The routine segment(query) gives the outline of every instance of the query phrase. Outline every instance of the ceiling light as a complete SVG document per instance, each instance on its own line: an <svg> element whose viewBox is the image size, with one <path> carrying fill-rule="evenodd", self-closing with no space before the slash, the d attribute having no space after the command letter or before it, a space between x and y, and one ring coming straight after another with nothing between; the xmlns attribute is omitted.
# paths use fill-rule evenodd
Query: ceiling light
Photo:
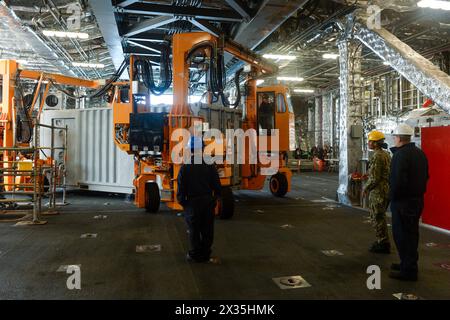
<svg viewBox="0 0 450 320"><path fill-rule="evenodd" d="M257 80L256 81L256 85L258 86L265 82L265 80L261 79ZM246 80L244 80L241 82L240 83L241 86L245 84L247 82L247 78Z"/></svg>
<svg viewBox="0 0 450 320"><path fill-rule="evenodd" d="M296 56L286 55L268 54L264 54L263 57L267 59L282 60L295 60L296 58Z"/></svg>
<svg viewBox="0 0 450 320"><path fill-rule="evenodd" d="M294 89L293 91L297 93L313 93L316 91L312 89Z"/></svg>
<svg viewBox="0 0 450 320"><path fill-rule="evenodd" d="M100 63L91 63L77 62L73 62L72 65L76 67L96 68L100 68L100 69L105 67L105 65Z"/></svg>
<svg viewBox="0 0 450 320"><path fill-rule="evenodd" d="M339 54L325 53L324 55L323 53L323 58L326 59L330 59L334 60L338 58L339 56Z"/></svg>
<svg viewBox="0 0 450 320"><path fill-rule="evenodd" d="M417 3L418 7L425 8L437 9L446 10L450 10L450 3L449 1L435 0L422 0Z"/></svg>
<svg viewBox="0 0 450 320"><path fill-rule="evenodd" d="M43 30L43 34L46 36L50 37L69 38L89 39L89 35L87 33L73 32L69 32L50 30Z"/></svg>
<svg viewBox="0 0 450 320"><path fill-rule="evenodd" d="M298 77L289 77L281 76L276 78L278 79L276 80L283 81L294 81L299 82L304 81L304 78Z"/></svg>

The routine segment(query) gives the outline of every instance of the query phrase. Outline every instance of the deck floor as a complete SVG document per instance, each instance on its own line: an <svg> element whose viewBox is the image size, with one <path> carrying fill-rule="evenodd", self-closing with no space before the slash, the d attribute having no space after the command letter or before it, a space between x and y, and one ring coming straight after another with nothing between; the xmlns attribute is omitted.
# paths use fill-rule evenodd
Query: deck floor
<svg viewBox="0 0 450 320"><path fill-rule="evenodd" d="M0 299L394 299L393 293L412 293L424 299L450 299L450 271L438 266L443 263L450 265L450 236L421 227L419 281L415 283L401 282L387 278L390 264L397 261L397 254L379 255L369 253L367 249L375 237L365 211L340 206L334 202L338 175L326 173L302 173L294 176L293 191L286 198L273 198L267 189L256 192L242 191L236 192L236 210L234 218L228 221L217 220L214 253L222 259L221 265L192 264L185 261L187 246L187 235L183 217L163 207L159 214L149 214L136 208L122 196L109 195L69 194L70 205L60 208L60 215L45 217L49 224L42 226L13 227L13 223L0 222ZM312 287L283 291L273 282L272 278L300 274ZM60 265L81 264L81 290L67 290L66 285L68 273L56 272ZM370 265L378 265L381 269L381 290L368 290L366 269ZM136 253L136 245L161 244L161 252ZM324 255L321 250L339 250L344 255L332 257ZM80 239L81 234L96 233L98 238ZM107 219L93 219L98 214L107 215ZM432 242L440 246L426 246Z"/></svg>

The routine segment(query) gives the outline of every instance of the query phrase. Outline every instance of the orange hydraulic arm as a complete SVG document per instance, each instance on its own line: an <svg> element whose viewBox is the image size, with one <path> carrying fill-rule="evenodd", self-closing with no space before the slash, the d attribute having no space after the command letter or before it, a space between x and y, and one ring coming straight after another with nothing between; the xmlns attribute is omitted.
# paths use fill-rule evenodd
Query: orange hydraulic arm
<svg viewBox="0 0 450 320"><path fill-rule="evenodd" d="M256 129L256 120L257 116L256 103L256 77L261 75L268 76L278 72L278 67L237 43L231 40L227 40L224 44L224 50L242 61L251 65L252 71L247 83L249 90L246 101L246 117L244 125L246 130L247 129L251 128ZM244 172L246 169L244 165Z"/></svg>
<svg viewBox="0 0 450 320"><path fill-rule="evenodd" d="M74 77L66 76L58 74L45 73L37 71L29 70L22 70L20 73L20 77L22 78L38 80L42 77L45 80L49 80L59 84L80 87L97 88L106 82L103 80L87 80Z"/></svg>
<svg viewBox="0 0 450 320"><path fill-rule="evenodd" d="M191 111L188 105L189 87L189 63L188 54L204 43L208 43L219 50L225 51L237 58L253 66L253 70L258 75L262 74L267 75L271 74L277 71L277 67L236 43L232 41L218 38L208 33L196 32L197 33L179 34L173 35L173 88L174 96L173 107L169 116L169 136L176 128L187 128L191 127L196 119L192 116ZM253 104L251 109L255 116L249 115L251 119L256 119L256 81L249 81L254 86L252 92L254 96L248 99ZM173 177L177 177L180 165L174 165L174 173ZM177 184L176 179L173 179L174 190L177 190ZM172 207L179 208L179 206L176 202ZM172 141L169 150L172 150ZM210 55L214 53L209 50Z"/></svg>
<svg viewBox="0 0 450 320"><path fill-rule="evenodd" d="M252 66L252 76L249 80L250 94L247 99L247 119L254 122L256 118L256 81L254 78L262 75L267 76L278 72L278 67L270 62L234 41L216 37L208 33L196 32L197 33L177 34L173 36L173 84L174 100L171 114L186 115L190 115L190 111L188 106L189 86L189 62L187 58L188 53L197 46L203 43L208 42L214 45L217 49L230 53L231 55Z"/></svg>
<svg viewBox="0 0 450 320"><path fill-rule="evenodd" d="M2 60L0 63L0 77L2 80L2 101L0 101L1 121L0 119L1 133L1 145L5 148L14 147L14 132L15 110L14 106L15 100L14 96L18 71L20 71L20 78L25 79L33 79L39 81L38 88L40 89L45 80L49 82L46 84L43 100L45 100L45 96L48 92L52 83L81 87L96 88L104 84L104 80L98 80L94 81L81 79L62 75L29 70L21 70L17 62L13 60ZM3 151L3 167L9 167L9 161L13 160L9 151ZM37 90L32 102L32 107L36 102L40 90ZM42 101L39 107L39 116L44 105ZM12 177L5 177L6 182L10 181ZM31 107L30 114L32 109Z"/></svg>
<svg viewBox="0 0 450 320"><path fill-rule="evenodd" d="M74 86L79 87L96 88L100 86L106 82L103 80L88 80L57 74L45 73L37 71L29 70L21 70L20 75L21 78L39 80L38 85L35 96L33 97L33 101L31 105L34 106L36 102L43 82L45 81L49 81L45 87L42 100L39 107L39 111L37 117L39 120L44 104L44 100L48 93L52 83L58 83L58 84ZM33 109L34 108L30 108L29 115L31 116Z"/></svg>
<svg viewBox="0 0 450 320"><path fill-rule="evenodd" d="M231 40L225 40L223 48L224 50L240 60L249 64L259 73L263 75L270 75L275 73L278 71L278 67L265 59L244 47L237 43Z"/></svg>
<svg viewBox="0 0 450 320"><path fill-rule="evenodd" d="M273 64L235 42L230 40L225 40L214 36L208 33L196 32L197 33L179 34L173 36L173 80L174 102L173 114L190 114L190 111L184 108L187 104L187 100L189 93L189 67L187 59L187 54L196 46L204 42L208 42L212 43L219 49L227 52L244 62L250 64L257 76L262 75L269 75L278 72L277 66ZM256 91L256 81L255 84L255 93Z"/></svg>

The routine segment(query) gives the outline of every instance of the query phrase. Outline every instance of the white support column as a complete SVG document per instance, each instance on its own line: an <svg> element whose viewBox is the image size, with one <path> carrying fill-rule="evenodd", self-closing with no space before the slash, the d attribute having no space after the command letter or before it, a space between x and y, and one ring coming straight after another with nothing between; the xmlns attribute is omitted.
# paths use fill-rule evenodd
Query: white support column
<svg viewBox="0 0 450 320"><path fill-rule="evenodd" d="M336 114L335 105L335 92L331 92L330 95L330 99L329 106L330 104L329 110L330 124L329 129L330 143L330 147L333 147L335 139L334 131L335 125L335 112Z"/></svg>
<svg viewBox="0 0 450 320"><path fill-rule="evenodd" d="M340 105L339 92L335 93L335 94L337 98L333 103L333 148L335 152L334 156L337 157L338 155L340 136L339 137L340 127Z"/></svg>
<svg viewBox="0 0 450 320"><path fill-rule="evenodd" d="M351 204L348 196L349 178L350 174L359 170L360 160L362 157L362 138L352 138L352 126L362 126L361 111L362 98L361 95L361 57L362 45L353 41L344 40L339 43L340 63L340 112L339 116L340 138L340 148L339 181L338 196L339 202L346 204Z"/></svg>
<svg viewBox="0 0 450 320"><path fill-rule="evenodd" d="M320 147L324 146L323 145L322 134L323 136L323 120L322 97L316 97L315 100L315 146Z"/></svg>
<svg viewBox="0 0 450 320"><path fill-rule="evenodd" d="M309 105L308 108L308 151L312 150L311 149L315 144L315 109L313 105Z"/></svg>
<svg viewBox="0 0 450 320"><path fill-rule="evenodd" d="M332 104L332 93L327 93L322 96L322 106L323 122L322 120L323 126L323 131L322 136L323 146L327 145L328 146L332 145L331 144L332 138Z"/></svg>

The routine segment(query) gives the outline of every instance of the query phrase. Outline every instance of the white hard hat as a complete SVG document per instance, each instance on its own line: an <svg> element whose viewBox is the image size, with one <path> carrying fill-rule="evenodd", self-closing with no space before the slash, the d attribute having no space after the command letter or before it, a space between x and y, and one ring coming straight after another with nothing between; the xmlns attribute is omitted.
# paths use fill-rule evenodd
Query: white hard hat
<svg viewBox="0 0 450 320"><path fill-rule="evenodd" d="M401 124L400 123L394 131L393 135L399 135L410 136L414 135L414 129L410 126L404 123Z"/></svg>

